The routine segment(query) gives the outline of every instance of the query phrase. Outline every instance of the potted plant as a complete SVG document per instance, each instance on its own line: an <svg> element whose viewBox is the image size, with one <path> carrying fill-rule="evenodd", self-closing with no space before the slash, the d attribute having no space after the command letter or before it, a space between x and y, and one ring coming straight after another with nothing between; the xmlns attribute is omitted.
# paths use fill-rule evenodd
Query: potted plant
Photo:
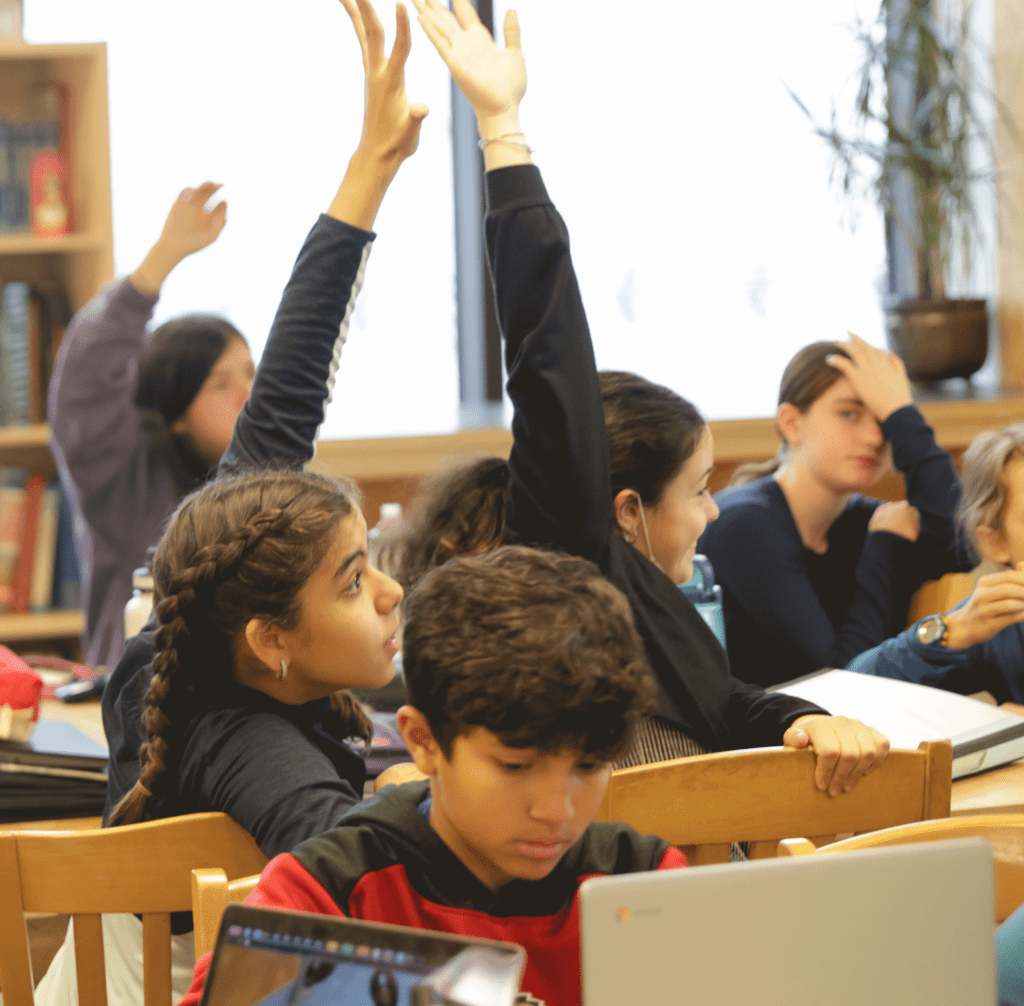
<svg viewBox="0 0 1024 1006"><path fill-rule="evenodd" d="M902 357L912 380L927 381L972 374L984 364L988 342L988 316L985 300L948 297L968 275L981 240L977 208L979 187L995 181L992 138L978 105L979 88L973 68L968 8L955 18L940 19L934 0L882 0L878 16L872 24L858 23L853 30L862 54L853 120L849 129L841 127L834 105L829 126L814 125L817 133L828 143L834 155L831 180L848 196L859 199L866 189L874 193L885 215L890 295L886 300L889 347ZM792 96L814 123L810 111L791 90Z"/></svg>

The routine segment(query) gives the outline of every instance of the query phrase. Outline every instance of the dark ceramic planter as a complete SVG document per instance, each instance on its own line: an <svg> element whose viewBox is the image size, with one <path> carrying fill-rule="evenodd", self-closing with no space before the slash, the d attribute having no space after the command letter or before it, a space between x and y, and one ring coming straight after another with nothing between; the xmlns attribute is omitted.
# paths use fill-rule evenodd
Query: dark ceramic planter
<svg viewBox="0 0 1024 1006"><path fill-rule="evenodd" d="M977 299L908 301L887 310L887 337L890 348L904 360L909 378L914 381L935 381L955 377L969 377L983 366L986 358L988 345L988 315L985 300Z"/></svg>

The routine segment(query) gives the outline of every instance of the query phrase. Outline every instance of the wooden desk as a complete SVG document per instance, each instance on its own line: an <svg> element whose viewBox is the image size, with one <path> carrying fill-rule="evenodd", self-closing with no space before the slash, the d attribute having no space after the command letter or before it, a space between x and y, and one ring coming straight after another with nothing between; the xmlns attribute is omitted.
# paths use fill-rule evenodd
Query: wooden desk
<svg viewBox="0 0 1024 1006"><path fill-rule="evenodd" d="M964 816L978 814L1005 813L1024 813L1024 758L1008 765L966 778L954 781L952 785L951 816Z"/></svg>

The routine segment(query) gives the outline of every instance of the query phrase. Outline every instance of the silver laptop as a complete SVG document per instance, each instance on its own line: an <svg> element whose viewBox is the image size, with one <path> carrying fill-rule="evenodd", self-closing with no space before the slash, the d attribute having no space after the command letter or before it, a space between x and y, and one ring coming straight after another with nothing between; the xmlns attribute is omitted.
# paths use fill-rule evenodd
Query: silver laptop
<svg viewBox="0 0 1024 1006"><path fill-rule="evenodd" d="M985 840L978 838L827 855L817 855L590 879L580 887L583 1006L627 1006L680 1003L694 1006L992 1006L996 1002L994 948L994 890L992 850Z"/></svg>

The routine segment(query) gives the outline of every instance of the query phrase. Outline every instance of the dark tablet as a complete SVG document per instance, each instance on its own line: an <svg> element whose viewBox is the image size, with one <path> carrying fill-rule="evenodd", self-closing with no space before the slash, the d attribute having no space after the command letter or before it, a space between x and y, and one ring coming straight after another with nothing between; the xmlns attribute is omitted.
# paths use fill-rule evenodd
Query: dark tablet
<svg viewBox="0 0 1024 1006"><path fill-rule="evenodd" d="M525 962L525 951L517 945L448 935L430 931L353 920L341 917L258 908L235 903L225 910L200 1006L442 1006L510 1006L516 999Z"/></svg>

